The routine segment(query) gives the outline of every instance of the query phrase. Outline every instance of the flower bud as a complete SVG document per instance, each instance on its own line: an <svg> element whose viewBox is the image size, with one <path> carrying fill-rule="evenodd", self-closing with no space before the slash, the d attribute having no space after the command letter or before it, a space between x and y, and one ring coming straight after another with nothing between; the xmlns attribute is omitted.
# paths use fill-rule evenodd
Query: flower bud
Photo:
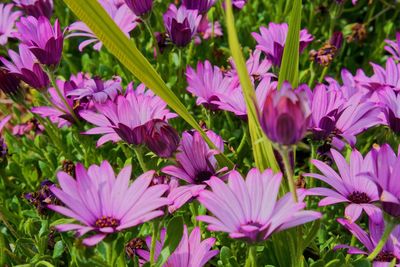
<svg viewBox="0 0 400 267"><path fill-rule="evenodd" d="M153 2L152 0L125 0L125 2L127 5L132 11L136 16L142 16L148 13L152 10Z"/></svg>
<svg viewBox="0 0 400 267"><path fill-rule="evenodd" d="M148 148L159 156L164 158L171 157L176 150L179 144L179 136L176 130L163 120L158 119L154 119L145 124L145 129L146 133L145 138L145 142Z"/></svg>

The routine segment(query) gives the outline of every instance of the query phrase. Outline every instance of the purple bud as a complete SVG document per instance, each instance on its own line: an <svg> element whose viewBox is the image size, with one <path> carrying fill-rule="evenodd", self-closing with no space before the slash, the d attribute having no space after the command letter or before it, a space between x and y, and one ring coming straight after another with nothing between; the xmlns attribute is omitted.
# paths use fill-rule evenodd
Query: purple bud
<svg viewBox="0 0 400 267"><path fill-rule="evenodd" d="M24 98L22 92L21 84L21 80L14 74L11 73L7 70L3 68L0 68L0 91L1 91L13 100L18 103L22 103L22 102Z"/></svg>
<svg viewBox="0 0 400 267"><path fill-rule="evenodd" d="M14 0L14 3L19 7L24 10L25 14L31 16L38 18L41 16L44 16L50 19L52 15L53 11L53 0Z"/></svg>
<svg viewBox="0 0 400 267"><path fill-rule="evenodd" d="M335 46L338 51L342 46L343 42L343 33L339 31L337 31L333 33L329 42L331 45Z"/></svg>
<svg viewBox="0 0 400 267"><path fill-rule="evenodd" d="M188 9L191 10L197 10L199 14L203 14L208 12L210 8L214 5L215 1L216 0L182 0L183 5Z"/></svg>
<svg viewBox="0 0 400 267"><path fill-rule="evenodd" d="M282 145L293 145L300 141L304 136L309 124L311 114L307 96L298 89L297 91L293 91L291 85L287 82L285 82L280 90L273 90L269 93L263 106L264 107L260 116L260 122L263 129L268 138L275 143Z"/></svg>
<svg viewBox="0 0 400 267"><path fill-rule="evenodd" d="M163 120L155 119L150 121L145 124L146 132L145 138L145 142L149 149L155 153L159 156L164 158L171 157L176 150L179 144L179 136L176 130Z"/></svg>
<svg viewBox="0 0 400 267"><path fill-rule="evenodd" d="M134 14L138 16L142 16L148 13L152 10L153 1L151 0L125 0L125 2L129 8L133 11Z"/></svg>

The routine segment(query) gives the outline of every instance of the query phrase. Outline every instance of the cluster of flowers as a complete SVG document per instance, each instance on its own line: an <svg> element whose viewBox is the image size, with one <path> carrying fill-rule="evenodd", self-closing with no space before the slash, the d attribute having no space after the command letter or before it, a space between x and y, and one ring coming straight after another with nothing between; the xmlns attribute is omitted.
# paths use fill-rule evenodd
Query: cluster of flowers
<svg viewBox="0 0 400 267"><path fill-rule="evenodd" d="M45 207L78 221L72 224L63 224L56 227L59 231L76 231L79 236L85 236L83 243L89 246L95 245L104 239L107 235L140 225L168 213L173 213L186 203L195 199L209 211L209 215L198 216L197 220L207 223L209 231L226 232L232 238L243 240L251 244L267 240L272 234L321 218L320 212L305 210L305 197L310 195L325 196L318 204L324 206L343 202L348 204L345 210L345 219L337 220L352 232L367 248L368 252L342 244L336 248L348 248L350 253L373 254L376 262L389 262L395 258L400 259L398 248L392 244L400 237L399 228L394 230L384 249L376 254L375 249L385 227L382 210L394 218L400 217L400 157L388 145L376 146L364 157L354 149L348 164L340 152L347 143L354 148L358 134L377 125L387 125L396 133L400 133L400 63L400 33L396 42L388 40L386 50L393 55L387 59L385 68L372 63L374 74L369 77L360 69L354 77L348 70L342 70L342 84L331 77L312 90L304 84L294 88L287 82L278 91L276 75L269 71L281 64L288 28L286 24L271 23L253 35L258 44L247 62L247 68L256 91L260 123L267 137L278 147L291 147L304 139L307 131L311 133L311 140L323 143L324 150L319 152L333 158L339 173L322 161L312 161L322 174L310 173L305 175L320 180L331 186L306 189L295 189L295 198L288 194L278 198L283 175L268 169L262 172L254 168L249 171L245 178L237 171L219 167L215 155L224 151L224 140L211 130L205 132L217 149L211 149L198 131L185 131L181 137L167 121L177 116L167 108L166 103L142 84L135 88L131 82L124 91L120 76L107 81L81 73L71 76L69 80L55 80L54 71L60 62L65 37L57 19L53 26L50 22L52 1L21 1L17 3L31 16L23 17L13 25L20 15L19 11L11 12L13 5L0 4L0 11L9 23L0 36L0 43L11 37L19 38L19 52L7 51L10 59L0 58L5 67L0 71L0 89L17 101L21 101L22 82L48 95L52 107L34 107L32 112L48 118L60 127L71 126L85 121L96 126L82 134L101 135L96 145L100 146L108 142L124 142L130 145L145 145L160 157L175 157L175 164L164 167L161 172L171 178L156 175L155 171L147 171L131 183L131 167L127 166L116 176L110 164L105 160L100 166L92 165L86 170L82 164L77 163L73 177L64 171L57 174L60 187L46 183L46 192L26 197L41 206L44 200L54 197L65 205L50 204ZM206 61L199 62L196 69L188 67L186 73L189 92L197 97L197 104L214 111L225 110L233 113L243 120L247 118L246 105L234 63L227 71ZM199 32L206 39L213 34L222 34L217 23L211 25L206 15L215 1L186 1L178 8L172 4L164 15L165 30L170 41L178 47L187 46ZM200 228L194 228L189 234L186 226L184 235L177 249L168 260L170 266L202 266L219 252L211 249L216 241L212 238L201 241ZM138 23L144 22L152 8L153 1L109 1L101 0L101 4L127 36ZM81 36L90 38L81 43L79 49L95 42L94 49L100 49L102 44L84 23L76 22L69 27L70 34L66 37ZM370 219L370 237L355 223L364 210ZM314 37L303 29L300 34L300 53L304 50ZM145 263L150 257L148 250L141 249L136 251ZM165 232L156 244L156 259L160 253ZM0 156L4 157L6 149L4 140L0 139ZM246 1L234 1L235 7L242 8ZM10 118L6 117L0 124L0 131ZM147 237L146 242L150 247L152 239Z"/></svg>

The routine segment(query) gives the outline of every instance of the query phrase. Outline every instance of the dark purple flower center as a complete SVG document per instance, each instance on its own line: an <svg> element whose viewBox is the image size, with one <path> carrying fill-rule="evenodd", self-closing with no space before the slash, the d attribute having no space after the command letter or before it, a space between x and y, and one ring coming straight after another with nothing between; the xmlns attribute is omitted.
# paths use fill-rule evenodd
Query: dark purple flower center
<svg viewBox="0 0 400 267"><path fill-rule="evenodd" d="M348 197L349 200L354 203L359 204L365 203L369 203L371 199L370 198L366 193L357 191L353 191Z"/></svg>
<svg viewBox="0 0 400 267"><path fill-rule="evenodd" d="M196 181L199 183L201 183L210 179L213 174L213 173L207 170L203 171L201 171L196 174Z"/></svg>
<svg viewBox="0 0 400 267"><path fill-rule="evenodd" d="M374 261L383 262L391 262L395 257L393 253L388 251L381 251L374 260ZM397 263L397 260L396 261Z"/></svg>
<svg viewBox="0 0 400 267"><path fill-rule="evenodd" d="M120 225L120 221L119 220L114 218L110 216L104 216L96 220L95 225L96 227L101 228L110 227L115 228L119 226Z"/></svg>

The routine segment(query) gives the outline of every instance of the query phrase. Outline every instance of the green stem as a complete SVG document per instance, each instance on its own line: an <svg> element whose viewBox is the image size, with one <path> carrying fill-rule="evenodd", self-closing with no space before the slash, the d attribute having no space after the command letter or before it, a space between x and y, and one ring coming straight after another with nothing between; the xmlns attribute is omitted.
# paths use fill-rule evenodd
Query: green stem
<svg viewBox="0 0 400 267"><path fill-rule="evenodd" d="M324 78L325 78L326 75L328 70L328 66L327 66L325 67L324 67L320 77L318 81L320 83L322 83Z"/></svg>
<svg viewBox="0 0 400 267"><path fill-rule="evenodd" d="M244 126L243 129L243 135L239 145L237 149L237 155L238 157L241 153L246 144L247 144L248 130L246 126Z"/></svg>
<svg viewBox="0 0 400 267"><path fill-rule="evenodd" d="M145 26L145 27L148 31L151 36L151 37L153 41L155 49L156 47L156 52L157 56L161 56L160 51L157 40L155 36L154 32L151 26L149 19L145 19L144 21L143 19L143 22Z"/></svg>
<svg viewBox="0 0 400 267"><path fill-rule="evenodd" d="M141 168L142 168L143 172L149 171L148 170L147 166L144 160L143 153L142 149L139 147L134 147L133 149L135 153L137 159Z"/></svg>
<svg viewBox="0 0 400 267"><path fill-rule="evenodd" d="M0 221L4 222L3 223L10 232L14 237L15 239L19 239L19 237L17 233L11 224L9 223L4 215L0 209Z"/></svg>
<svg viewBox="0 0 400 267"><path fill-rule="evenodd" d="M285 147L281 147L283 148L279 149L284 165L285 173L287 178L290 191L295 202L298 202L296 187L293 175L293 171L290 162L290 149Z"/></svg>
<svg viewBox="0 0 400 267"><path fill-rule="evenodd" d="M246 260L245 267L257 267L257 249L255 245L253 245L249 247L248 251L248 255Z"/></svg>
<svg viewBox="0 0 400 267"><path fill-rule="evenodd" d="M351 240L350 245L350 246L354 246L356 242L357 239L356 238L353 234ZM345 259L346 263L348 263L351 257L351 254L347 254Z"/></svg>
<svg viewBox="0 0 400 267"><path fill-rule="evenodd" d="M71 107L66 100L64 96L61 92L61 91L56 82L55 76L53 72L48 70L46 70L46 74L47 73L51 83L55 89L58 95L67 109L68 109L68 111L76 122L78 126L80 126L80 122L75 113Z"/></svg>
<svg viewBox="0 0 400 267"><path fill-rule="evenodd" d="M151 245L150 252L150 266L152 267L154 266L155 256L156 241L158 236L159 227L159 223L158 220L155 220L153 223L153 229Z"/></svg>
<svg viewBox="0 0 400 267"><path fill-rule="evenodd" d="M379 242L373 251L367 258L369 261L373 261L381 251L386 243L393 229L398 225L391 220L388 220L386 223L385 229Z"/></svg>

